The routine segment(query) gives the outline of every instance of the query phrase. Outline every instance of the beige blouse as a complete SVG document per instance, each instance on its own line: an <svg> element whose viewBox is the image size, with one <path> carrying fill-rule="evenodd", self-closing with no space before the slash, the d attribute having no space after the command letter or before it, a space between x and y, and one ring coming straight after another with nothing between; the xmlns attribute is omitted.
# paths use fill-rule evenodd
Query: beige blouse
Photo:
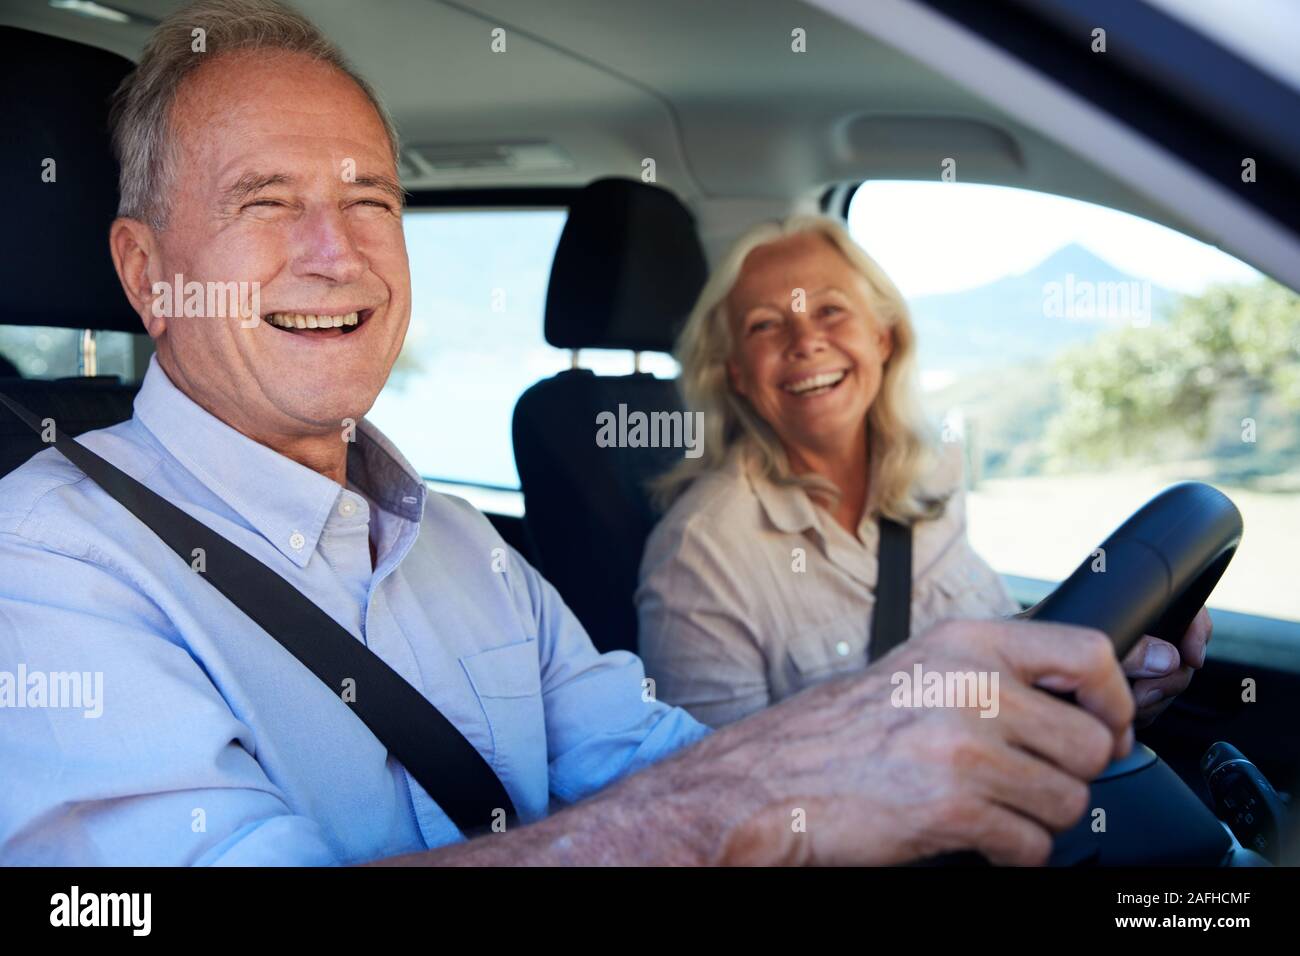
<svg viewBox="0 0 1300 956"><path fill-rule="evenodd" d="M704 723L716 726L734 721L821 681L866 667L877 572L878 529L872 490L855 538L799 488L778 485L751 472L738 450L720 470L696 480L670 509L648 539L635 598L638 610L640 652L658 699L683 707ZM997 575L973 550L967 540L961 446L947 443L928 485L934 490L953 489L943 515L913 526L912 636L947 618L987 618L1010 615L1020 610Z"/></svg>

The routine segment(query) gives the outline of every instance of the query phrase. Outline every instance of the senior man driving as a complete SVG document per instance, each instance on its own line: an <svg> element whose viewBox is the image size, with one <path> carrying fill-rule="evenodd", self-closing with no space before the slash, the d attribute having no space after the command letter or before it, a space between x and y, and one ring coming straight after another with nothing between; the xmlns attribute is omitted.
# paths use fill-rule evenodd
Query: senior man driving
<svg viewBox="0 0 1300 956"><path fill-rule="evenodd" d="M1015 621L941 623L858 674L819 686L711 735L683 711L646 698L640 661L629 653L600 654L552 588L464 501L430 493L404 457L363 417L384 385L407 331L411 302L393 129L373 94L324 37L295 12L267 0L205 0L165 19L117 96L113 132L122 167L120 217L111 225L110 250L124 289L157 347L129 422L82 436L82 443L281 575L434 703L488 761L518 809L519 823L470 840L338 697L60 453L49 448L0 481L0 670L102 673L101 714L47 707L6 711L0 724L0 863L15 864L661 863L897 863L972 848L998 863L1044 862L1051 838L1085 811L1088 779L1131 746L1134 703L1107 640L1095 631ZM937 672L997 672L1001 678L998 717L982 720L977 709L892 707L890 675L918 665ZM257 283L262 321L188 316L157 306L161 289L181 275L185 282ZM1036 686L1075 691L1080 707L1049 696Z"/></svg>

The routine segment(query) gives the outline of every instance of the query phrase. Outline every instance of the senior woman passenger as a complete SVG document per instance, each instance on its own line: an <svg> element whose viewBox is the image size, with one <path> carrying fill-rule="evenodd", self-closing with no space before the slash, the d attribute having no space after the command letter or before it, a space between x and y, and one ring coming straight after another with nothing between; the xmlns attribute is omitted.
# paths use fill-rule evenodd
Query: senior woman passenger
<svg viewBox="0 0 1300 956"><path fill-rule="evenodd" d="M704 413L704 452L662 477L654 490L661 504L672 504L646 544L637 594L640 652L659 697L711 725L727 724L828 678L867 667L876 592L881 515L911 527L913 560L909 633L917 635L944 618L991 618L1019 611L996 573L975 553L967 539L960 445L936 443L919 410L914 383L915 337L905 302L894 284L834 219L798 215L781 224L761 224L739 240L707 283L677 343L686 404ZM1179 648L1150 636L1124 662L1129 677L1148 678L1135 685L1140 718L1150 720L1183 688L1203 661L1210 621L1203 610Z"/></svg>

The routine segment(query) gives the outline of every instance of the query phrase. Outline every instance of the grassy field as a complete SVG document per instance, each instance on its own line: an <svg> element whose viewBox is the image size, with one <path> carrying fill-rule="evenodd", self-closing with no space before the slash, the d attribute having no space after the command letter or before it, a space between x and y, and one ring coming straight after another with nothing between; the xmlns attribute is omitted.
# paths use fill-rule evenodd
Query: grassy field
<svg viewBox="0 0 1300 956"><path fill-rule="evenodd" d="M1056 581L1065 577L1119 524L1154 495L1176 481L1199 477L1194 467L1156 468L1062 477L988 479L968 494L969 535L974 548L999 572ZM1214 607L1300 622L1300 492L1268 493L1215 484L1237 505L1244 519L1242 545L1210 601Z"/></svg>

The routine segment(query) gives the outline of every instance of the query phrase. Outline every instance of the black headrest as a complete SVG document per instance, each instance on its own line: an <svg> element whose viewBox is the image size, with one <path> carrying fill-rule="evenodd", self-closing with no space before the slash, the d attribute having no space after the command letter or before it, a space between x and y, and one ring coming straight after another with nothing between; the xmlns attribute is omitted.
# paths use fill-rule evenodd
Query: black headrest
<svg viewBox="0 0 1300 956"><path fill-rule="evenodd" d="M0 84L0 181L5 182L11 231L19 240L5 245L8 250L0 259L0 323L142 332L140 320L128 304L112 266L107 233L118 203L117 165L112 155L107 123L110 96L133 64L119 55L47 35L10 27L0 27L0 56L6 64L4 84Z"/></svg>
<svg viewBox="0 0 1300 956"><path fill-rule="evenodd" d="M673 194L659 187L627 179L609 178L594 181L579 192L573 202L555 254L548 289L545 316L545 339L556 348L615 348L642 351L670 351L675 336L690 311L707 278L707 265L691 213Z"/></svg>

